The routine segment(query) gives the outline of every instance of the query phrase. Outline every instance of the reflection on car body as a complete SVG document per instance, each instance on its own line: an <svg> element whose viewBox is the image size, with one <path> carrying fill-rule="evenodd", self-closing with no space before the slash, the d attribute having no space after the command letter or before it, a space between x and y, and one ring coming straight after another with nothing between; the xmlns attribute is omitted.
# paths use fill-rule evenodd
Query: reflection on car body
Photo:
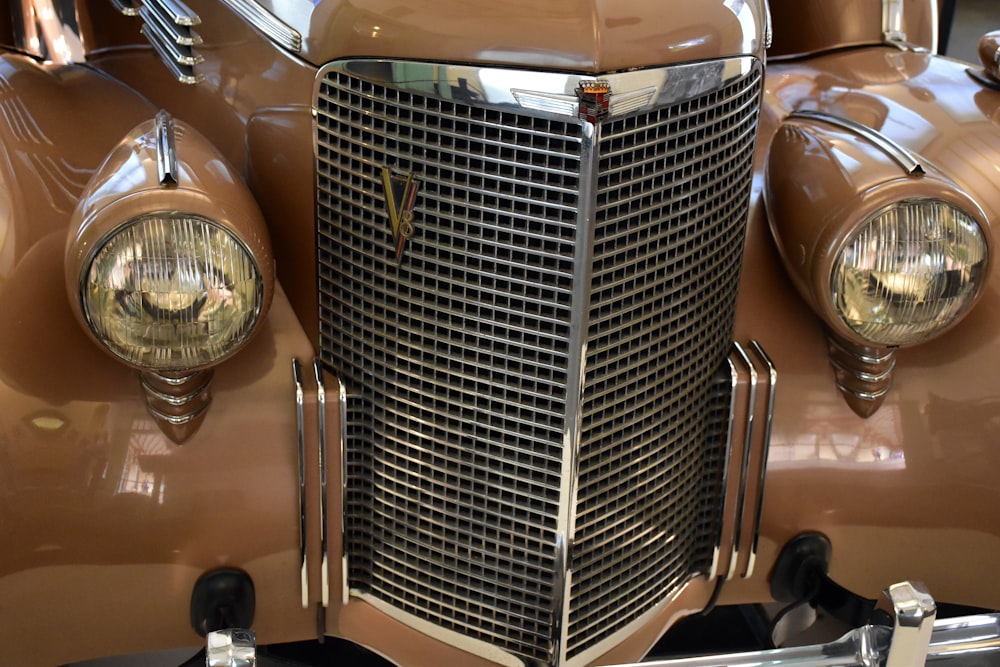
<svg viewBox="0 0 1000 667"><path fill-rule="evenodd" d="M635 662L680 619L720 604L812 601L860 626L839 642L801 654L806 662L830 651L896 666L963 649L974 634L996 651L994 615L936 622L935 600L985 609L1000 608L1000 591L987 575L1000 549L991 507L999 490L994 459L998 288L994 262L1000 154L1000 35L986 34L975 66L936 55L939 4L934 0L627 2L273 2L269 0L17 0L0 23L0 313L0 561L0 663L46 665L207 643L208 659L238 665L262 645L338 636L401 664L585 665ZM729 665L798 659L782 652L726 657ZM832 590L850 602L831 609Z"/></svg>

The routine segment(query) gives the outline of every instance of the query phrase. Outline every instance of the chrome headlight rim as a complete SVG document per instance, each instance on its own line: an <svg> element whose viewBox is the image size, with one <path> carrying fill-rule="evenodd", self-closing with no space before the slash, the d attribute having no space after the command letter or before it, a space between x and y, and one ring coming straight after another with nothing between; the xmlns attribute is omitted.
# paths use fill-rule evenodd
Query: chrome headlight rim
<svg viewBox="0 0 1000 667"><path fill-rule="evenodd" d="M886 349L917 345L939 337L963 320L973 309L983 294L992 263L992 236L986 218L979 206L970 199L966 199L960 191L942 192L904 197L885 197L893 188L886 188L877 204L864 213L854 217L854 224L847 226L832 246L824 267L826 291L825 296L828 325L843 339L867 346ZM897 209L927 205L942 206L955 212L972 224L977 232L983 255L983 267L979 274L979 281L974 286L971 294L950 317L947 323L905 340L887 336L876 338L868 337L850 324L839 304L838 272L841 268L843 255L868 229L886 215Z"/></svg>
<svg viewBox="0 0 1000 667"><path fill-rule="evenodd" d="M263 269L259 255L238 230L222 221L194 208L190 210L166 209L135 211L132 215L105 229L80 257L76 289L78 311L90 335L106 351L124 364L140 370L166 374L191 372L214 367L235 355L253 338L269 305L268 274ZM203 363L178 365L167 367L155 366L141 363L122 353L102 335L92 315L86 294L89 284L89 275L96 259L109 244L128 230L154 219L193 219L214 229L223 234L236 245L250 263L255 277L253 295L254 306L245 317L250 319L241 336L227 347L226 351Z"/></svg>

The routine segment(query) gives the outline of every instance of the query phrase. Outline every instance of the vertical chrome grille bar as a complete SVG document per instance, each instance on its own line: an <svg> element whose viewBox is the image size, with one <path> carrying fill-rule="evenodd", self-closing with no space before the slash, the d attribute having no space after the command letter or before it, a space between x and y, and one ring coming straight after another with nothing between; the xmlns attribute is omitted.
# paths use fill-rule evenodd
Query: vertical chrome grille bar
<svg viewBox="0 0 1000 667"><path fill-rule="evenodd" d="M731 359L727 358L724 366L729 372L727 381L729 389L728 414L725 427L726 432L723 449L724 450L721 475L721 492L718 507L717 523L718 527L717 539L713 551L712 563L708 571L708 579L714 579L720 575L719 568L723 537L722 532L725 516L725 510L729 485L729 473L731 462L731 447L733 436L733 427L736 411L736 390L739 378L737 370Z"/></svg>
<svg viewBox="0 0 1000 667"><path fill-rule="evenodd" d="M292 359L292 370L295 387L295 401L297 432L297 453L299 473L298 485L299 491L299 554L301 597L301 603L304 610L309 607L308 567L307 562L307 533L305 446L304 409L304 388L300 362L296 359Z"/></svg>
<svg viewBox="0 0 1000 667"><path fill-rule="evenodd" d="M319 508L321 561L321 607L319 628L326 626L322 619L325 617L325 610L329 605L329 556L327 514L327 450L326 391L321 362L318 358L314 360L313 366L317 388L318 428L319 466L320 488Z"/></svg>
<svg viewBox="0 0 1000 667"><path fill-rule="evenodd" d="M570 597L572 589L572 552L575 539L575 524L577 497L577 473L583 436L584 394L586 387L587 336L592 281L594 232L596 214L593 195L597 187L598 156L596 149L599 138L600 126L584 122L582 129L581 167L579 205L577 217L577 230L571 310L565 434L557 539L557 549L561 563L561 581L557 579L555 588L559 593L553 600L553 630L549 665L562 665L566 662L570 627Z"/></svg>
<svg viewBox="0 0 1000 667"><path fill-rule="evenodd" d="M741 542L749 478L756 407L756 395L758 378L756 368L740 343L734 342L734 349L749 376L747 406L747 417L743 448L743 457L740 469L740 476L732 557L727 578L732 579L735 575Z"/></svg>
<svg viewBox="0 0 1000 667"><path fill-rule="evenodd" d="M778 376L776 367L761 345L757 340L752 340L751 347L766 367L768 378L766 408L766 420L764 425L763 448L758 476L756 507L752 528L752 544L747 569L742 577L747 578L753 574L759 543L763 510L767 464L770 446L776 390Z"/></svg>

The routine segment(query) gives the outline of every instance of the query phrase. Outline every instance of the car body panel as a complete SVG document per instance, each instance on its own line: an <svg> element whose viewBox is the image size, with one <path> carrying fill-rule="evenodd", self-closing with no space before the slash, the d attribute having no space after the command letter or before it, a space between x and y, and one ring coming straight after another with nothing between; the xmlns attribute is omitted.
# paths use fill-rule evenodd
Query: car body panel
<svg viewBox="0 0 1000 667"><path fill-rule="evenodd" d="M993 266L979 303L966 318L938 339L898 352L893 386L880 410L866 420L853 413L835 388L823 325L793 288L775 249L764 207L758 204L751 212L746 253L757 261L744 267L736 329L738 337L757 337L771 354L780 374L769 461L761 560L772 563L782 545L801 531L816 530L829 535L834 547L831 574L848 589L876 598L888 579L901 576L925 582L939 600L995 608L998 590L981 575L1000 554L1000 522L988 509L1000 493L992 447L997 432L996 409L1000 388L993 366L1000 344L995 325L1000 313L1000 274ZM1000 137L996 123L1000 93L983 88L964 75L964 65L921 54L904 54L887 46L833 54L800 63L771 65L760 140L766 143L785 115L799 108L822 110L866 123L909 148L947 175L984 207L996 245L1000 212L994 164L1000 163ZM767 594L766 578L725 587L723 601L745 601Z"/></svg>
<svg viewBox="0 0 1000 667"><path fill-rule="evenodd" d="M184 88L173 82L150 48L101 23L107 3L91 5L90 66L45 69L13 55L0 63L28 80L49 77L43 91L16 84L27 106L6 108L0 190L0 314L18 313L0 328L0 530L11 547L0 553L0 664L45 665L105 655L199 644L188 622L189 593L201 572L219 566L240 566L254 578L258 599L255 628L262 643L315 637L320 584L318 404L315 383L306 372L304 423L308 499L308 610L300 606L299 464L292 358L310 369L318 337L312 102L316 66L273 46L219 3L192 0L208 44L202 84ZM768 68L735 333L736 341L759 340L779 373L757 565L753 577L726 582L720 603L768 601L769 573L782 545L803 530L822 530L834 543L831 574L849 588L870 597L904 576L923 580L939 599L987 607L1000 607L1000 588L983 577L1000 554L1000 523L989 510L1000 492L991 448L997 436L1000 276L994 268L976 310L940 339L898 354L894 386L881 409L865 420L852 411L835 387L823 326L786 275L769 229L763 193L767 149L783 118L796 109L820 110L862 122L921 155L980 203L992 223L1000 220L996 167L1000 160L1000 93L980 87L954 61L873 45ZM269 224L280 284L264 327L244 351L215 370L213 405L200 431L182 448L169 442L146 412L137 376L89 342L66 303L63 257L70 210L90 173L126 131L161 107L198 128L243 173ZM759 51L759 25L748 31L727 3L674 4L582 2L489 5L439 2L404 8L388 3L322 2L311 14L305 55L316 64L351 55L458 61L595 73ZM336 379L327 375L329 592L325 631L369 646L400 664L494 664L399 623L363 601L343 602L340 520L339 406ZM850 2L833 25L820 4L794 10L771 3L783 17L802 11L817 24L811 36L781 52L796 53L881 41L872 11ZM618 647L596 660L601 664L637 659L674 622L709 605L716 583L695 577ZM68 160L73 186L47 199L61 181L17 165L33 158L16 147L24 129L64 117L51 101L69 101L79 117L99 119L99 129L73 139L44 133L35 144L48 161ZM741 536L739 569L754 537L749 520ZM71 96L78 82L95 97L83 101ZM484 22L499 27L488 40L479 32ZM148 102L107 79L141 90ZM736 3L759 18L757 3ZM683 23L659 20L684 11Z"/></svg>

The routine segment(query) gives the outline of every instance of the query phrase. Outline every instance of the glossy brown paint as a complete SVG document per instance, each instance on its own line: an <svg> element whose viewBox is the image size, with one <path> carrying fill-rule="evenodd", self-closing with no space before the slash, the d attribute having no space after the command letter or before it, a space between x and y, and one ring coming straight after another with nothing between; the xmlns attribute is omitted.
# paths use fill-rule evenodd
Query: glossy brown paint
<svg viewBox="0 0 1000 667"><path fill-rule="evenodd" d="M68 315L60 265L66 218L53 214L47 236L30 229L12 251L0 240L0 279L12 295L0 311L25 314L18 328L0 327L0 373L6 450L14 462L0 467L1 529L19 549L0 552L0 618L0 663L48 664L99 655L198 643L185 621L191 585L203 570L224 563L249 570L258 587L258 636L262 642L307 638L313 631L316 610L299 608L295 433L289 359L311 360L315 290L307 272L314 271L312 200L311 124L304 121L315 70L271 48L230 14L204 30L220 41L210 52L206 83L188 90L173 84L147 48L99 53L95 61L200 128L247 174L274 236L279 268L297 282L294 296L278 293L264 329L245 351L216 370L216 405L201 431L181 450L168 445L145 414L135 376L94 348ZM988 512L1000 494L993 451L1000 392L993 370L1000 346L994 324L1000 316L1000 286L995 270L982 301L967 320L939 340L901 354L897 384L884 408L867 422L850 412L833 386L822 326L790 285L767 227L758 187L753 204L737 324L737 339L758 338L777 363L779 382L761 552L754 578L725 585L722 602L767 600L767 574L780 545L801 530L824 530L834 541L833 574L847 585L872 596L893 580L922 577L940 600L1000 606L998 586L980 575L1000 556L1000 527ZM990 171L999 147L1000 99L980 89L954 65L879 47L771 69L758 153L758 186L763 184L764 155L784 114L806 103L862 120L917 149L978 199L1000 202ZM402 664L475 664L478 660L404 627L359 601L342 608L336 557L327 631L371 646ZM639 656L667 624L707 603L712 586L697 580L625 644L598 662L623 662ZM135 111L105 118L118 132L87 152L91 171L121 133L153 108L120 91L107 97ZM308 388L306 416L311 526L317 517L314 388ZM142 456L164 501L145 493L143 476L129 477L126 462ZM339 554L339 500L335 492L330 499L331 554ZM319 599L316 536L309 548L313 604ZM327 378L329 431L336 434L335 382ZM23 641L50 627L63 627L61 642ZM332 454L330 490L338 489L339 468ZM225 10L191 2L204 17ZM69 70L93 87L101 78ZM988 218L996 220L997 209L984 205ZM971 162L969 151L986 154Z"/></svg>
<svg viewBox="0 0 1000 667"><path fill-rule="evenodd" d="M137 374L99 351L72 316L62 269L70 213L85 184L125 129L151 117L155 109L121 86L88 69L42 67L18 56L0 58L0 88L6 112L0 119L2 206L0 220L0 397L0 599L0 665L53 665L90 657L198 643L186 620L191 587L202 571L225 564L245 568L258 584L258 630L277 642L313 635L314 615L297 608L297 527L294 395L289 365L292 355L311 360L312 346L280 291L259 336L236 358L215 373L213 416L183 450L168 441L145 412ZM86 132L66 120L67 108L90 121ZM37 634L58 626L59 642ZM334 404L329 419L335 426L338 412Z"/></svg>
<svg viewBox="0 0 1000 667"><path fill-rule="evenodd" d="M570 71L603 72L760 52L761 39L742 24L736 12L721 2L688 2L684 0L560 0L549 2L526 0L423 0L408 3L404 9L392 2L357 2L353 0L335 0L318 4L312 18L314 29L304 38L311 62L318 64L345 57L371 56L431 61L489 63ZM748 1L744 7L756 16L759 4ZM726 3L740 10L745 3Z"/></svg>
<svg viewBox="0 0 1000 667"><path fill-rule="evenodd" d="M936 340L898 352L894 385L880 410L867 420L855 415L838 394L828 361L825 327L794 289L779 257L758 194L752 209L737 319L737 338L755 336L772 353L779 375L761 545L761 569L751 581L730 583L723 591L723 602L754 601L767 598L767 574L780 547L799 532L818 529L833 540L832 574L842 585L874 598L888 581L908 578L925 581L938 600L996 608L1000 603L1000 587L989 573L1000 554L1000 520L991 509L1000 499L996 447L1000 383L994 369L1000 350L1000 274L993 267L980 303L962 322ZM883 47L833 54L802 63L770 66L759 142L767 147L789 111L807 107L862 121L919 154L980 203L996 237L1000 200L995 164L1000 163L1000 95L975 83L958 63ZM760 170L767 150L758 152Z"/></svg>
<svg viewBox="0 0 1000 667"><path fill-rule="evenodd" d="M879 44L884 41L882 30L882 3L875 0L844 0L833 2L829 0L770 0L775 36L767 54L772 58L794 57L848 47ZM903 14L903 31L906 35L908 44L933 51L937 43L937 0L905 0Z"/></svg>
<svg viewBox="0 0 1000 667"><path fill-rule="evenodd" d="M111 147L121 138L123 126L130 126L150 117L156 111L140 98L105 77L81 68L40 67L22 56L0 57L0 95L7 113L0 120L0 202L0 309L5 323L0 332L0 380L23 391L58 403L84 397L100 399L121 394L122 371L99 362L100 355L76 324L65 295L48 292L63 271L55 249L65 243L68 220L85 185ZM66 122L65 109L72 109L92 121L83 133L76 124ZM44 351L46 363L38 363L39 352ZM115 103L112 112L106 106L110 100ZM79 372L65 373L65 368L75 368Z"/></svg>
<svg viewBox="0 0 1000 667"><path fill-rule="evenodd" d="M2 512L5 549L0 561L0 663L15 665L52 665L92 657L179 646L198 646L199 640L187 622L190 593L197 578L208 569L229 565L246 570L256 583L258 607L254 625L262 642L308 639L314 632L316 612L299 607L297 479L294 405L289 360L293 355L310 359L311 345L299 328L286 299L279 293L264 329L238 357L216 369L212 413L195 436L181 449L168 440L145 412L135 377L121 386L134 388L131 396L97 402L84 399L59 405L2 386L4 449ZM315 452L315 393L306 405L309 452ZM60 627L60 641L30 641L42 628ZM314 564L312 599L318 599L318 571ZM55 436L44 430L45 424L64 423ZM337 410L331 409L329 421L336 428ZM310 488L318 488L314 473L310 472Z"/></svg>

